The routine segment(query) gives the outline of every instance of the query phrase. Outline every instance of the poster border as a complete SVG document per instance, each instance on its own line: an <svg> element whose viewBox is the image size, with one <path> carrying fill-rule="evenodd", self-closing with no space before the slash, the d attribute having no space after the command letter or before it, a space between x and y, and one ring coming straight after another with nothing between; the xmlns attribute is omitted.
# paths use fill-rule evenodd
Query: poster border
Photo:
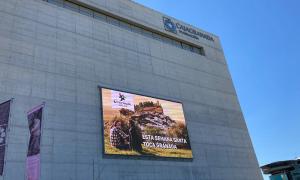
<svg viewBox="0 0 300 180"><path fill-rule="evenodd" d="M102 151L102 157L105 158L109 158L113 159L118 158L127 159L138 160L136 159L145 160L162 160L166 161L168 160L177 161L192 162L194 158L193 153L188 125L184 109L184 105L182 101L177 100L160 97L156 97L149 95L138 93L128 90L124 90L107 86L98 85L98 90L100 94L100 99L101 123L101 127ZM102 89L105 89L119 91L126 93L153 98L172 102L176 103L180 103L182 105L182 109L185 120L187 131L188 133L192 156L191 158L181 157L166 157L162 156L142 155L134 155L114 154L109 154L105 153L105 149L104 128L104 120L102 96Z"/></svg>

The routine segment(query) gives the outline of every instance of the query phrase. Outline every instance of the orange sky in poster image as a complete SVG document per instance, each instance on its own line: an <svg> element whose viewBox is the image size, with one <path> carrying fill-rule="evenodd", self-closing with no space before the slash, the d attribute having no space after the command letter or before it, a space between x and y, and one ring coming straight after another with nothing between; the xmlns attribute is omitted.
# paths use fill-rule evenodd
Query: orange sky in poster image
<svg viewBox="0 0 300 180"><path fill-rule="evenodd" d="M153 101L154 103L158 101L162 105L164 112L164 114L176 121L179 121L185 123L185 121L182 104L164 100L143 96L133 94L134 96L134 104L138 104L141 102L149 101ZM102 100L103 112L104 120L111 120L115 115L119 115L119 110L117 109L112 109L112 102L111 104L112 96L112 90L102 88ZM130 94L132 93L127 93Z"/></svg>

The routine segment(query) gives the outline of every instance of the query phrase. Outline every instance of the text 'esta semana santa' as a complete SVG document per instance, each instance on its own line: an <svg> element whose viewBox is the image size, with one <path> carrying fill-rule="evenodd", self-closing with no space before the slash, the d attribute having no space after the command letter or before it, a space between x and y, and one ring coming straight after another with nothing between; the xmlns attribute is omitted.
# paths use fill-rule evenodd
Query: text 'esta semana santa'
<svg viewBox="0 0 300 180"><path fill-rule="evenodd" d="M145 147L159 148L166 149L177 149L177 145L173 143L181 143L185 144L187 143L186 139L182 138L177 138L171 137L161 136L145 135L144 133L143 138L144 141L143 144Z"/></svg>

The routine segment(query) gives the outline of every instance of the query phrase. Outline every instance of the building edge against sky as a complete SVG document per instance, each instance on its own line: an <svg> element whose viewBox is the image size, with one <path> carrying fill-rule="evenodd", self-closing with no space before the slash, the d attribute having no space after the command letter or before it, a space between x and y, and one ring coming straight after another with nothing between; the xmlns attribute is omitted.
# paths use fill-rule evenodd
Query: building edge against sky
<svg viewBox="0 0 300 180"><path fill-rule="evenodd" d="M263 179L261 174L251 141L228 69L219 38L212 34L128 0L87 0L73 1L51 0L0 0L0 102L15 98L11 110L11 119L7 142L4 172L2 179L7 180L12 179L17 180L25 178L25 164L29 134L25 111L42 102L46 102L44 114L41 148L41 179L194 179L250 179ZM98 85L144 95L181 102L183 104L193 157L191 161L178 159L115 157L103 156L102 124L100 96Z"/></svg>

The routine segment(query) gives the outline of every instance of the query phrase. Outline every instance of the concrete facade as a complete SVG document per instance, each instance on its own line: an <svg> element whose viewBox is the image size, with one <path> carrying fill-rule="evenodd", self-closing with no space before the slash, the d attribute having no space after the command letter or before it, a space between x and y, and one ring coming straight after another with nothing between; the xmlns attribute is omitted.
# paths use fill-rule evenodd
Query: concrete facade
<svg viewBox="0 0 300 180"><path fill-rule="evenodd" d="M25 164L29 133L25 111L45 100L46 104L43 125L41 153L41 180L204 180L260 180L262 177L243 116L218 37L206 32L214 38L214 42L203 39L197 40L165 31L162 21L162 14L128 0L81 0L81 2L96 8L106 11L162 33L203 47L206 55L202 56L138 34L40 0L0 0L0 102L14 98L12 108L4 174L0 179L9 180L23 180L25 176ZM184 108L193 154L193 161L169 160L159 159L113 158L103 157L102 145L100 96L97 85L109 87L151 96L182 101Z"/></svg>

